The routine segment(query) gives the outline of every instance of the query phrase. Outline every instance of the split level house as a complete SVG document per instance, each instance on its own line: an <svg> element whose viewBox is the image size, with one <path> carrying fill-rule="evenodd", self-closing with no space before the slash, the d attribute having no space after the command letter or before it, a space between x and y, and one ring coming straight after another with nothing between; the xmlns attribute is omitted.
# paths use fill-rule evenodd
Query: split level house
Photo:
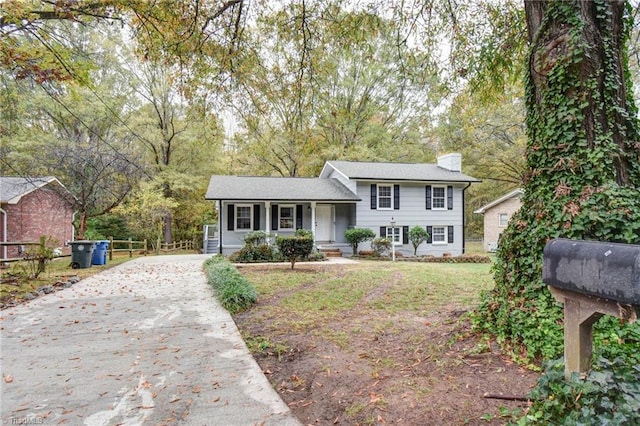
<svg viewBox="0 0 640 426"><path fill-rule="evenodd" d="M464 253L464 224L465 190L478 180L461 172L461 154L448 154L438 158L437 164L388 163L340 161L327 161L318 178L228 176L216 175L211 177L205 199L215 201L218 217L216 245L211 252L228 255L240 249L247 232L261 230L270 235L291 235L298 229L306 229L313 232L315 247L319 249L340 249L344 255L354 254L344 235L349 228L369 228L378 236L392 238L397 252L407 256L413 255L413 248L408 238L408 230L415 226L423 227L430 235L429 240L420 246L417 254L440 256L446 253L457 255ZM359 245L358 250L370 250L369 242Z"/></svg>

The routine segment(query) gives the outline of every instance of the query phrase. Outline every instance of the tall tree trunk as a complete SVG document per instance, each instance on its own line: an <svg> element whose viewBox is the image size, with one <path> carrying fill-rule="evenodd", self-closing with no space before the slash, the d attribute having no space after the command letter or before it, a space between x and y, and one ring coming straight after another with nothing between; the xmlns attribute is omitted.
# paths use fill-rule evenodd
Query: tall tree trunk
<svg viewBox="0 0 640 426"><path fill-rule="evenodd" d="M636 110L630 89L626 53L631 25L626 2L609 0L524 0L530 43L526 82L527 133L527 173L524 184L523 206L511 221L500 242L495 272L496 286L481 307L488 328L497 334L499 339L527 359L558 356L562 349L561 312L541 280L542 252L547 240L558 237L640 243L640 142Z"/></svg>
<svg viewBox="0 0 640 426"><path fill-rule="evenodd" d="M164 221L164 241L169 244L173 243L172 232L172 215L170 210L165 214ZM164 197L168 199L172 196L172 193L170 184L168 181L163 184L164 188Z"/></svg>

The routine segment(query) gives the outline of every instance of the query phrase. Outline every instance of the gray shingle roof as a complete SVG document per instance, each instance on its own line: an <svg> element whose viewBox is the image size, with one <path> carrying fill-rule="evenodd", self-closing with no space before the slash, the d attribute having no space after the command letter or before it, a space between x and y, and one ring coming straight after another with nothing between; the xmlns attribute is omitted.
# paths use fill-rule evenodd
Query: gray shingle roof
<svg viewBox="0 0 640 426"><path fill-rule="evenodd" d="M221 175L215 175L211 177L205 198L212 200L268 200L291 201L360 201L359 197L352 192L336 179L312 178L231 176Z"/></svg>
<svg viewBox="0 0 640 426"><path fill-rule="evenodd" d="M389 163L367 162L338 161L328 161L327 164L352 179L390 180L397 181L422 181L455 182L480 182L476 178L457 172L450 171L435 164L419 163Z"/></svg>
<svg viewBox="0 0 640 426"><path fill-rule="evenodd" d="M2 176L0 179L0 202L13 204L18 202L21 197L27 194L52 182L58 182L56 178L52 176L42 177L8 177Z"/></svg>

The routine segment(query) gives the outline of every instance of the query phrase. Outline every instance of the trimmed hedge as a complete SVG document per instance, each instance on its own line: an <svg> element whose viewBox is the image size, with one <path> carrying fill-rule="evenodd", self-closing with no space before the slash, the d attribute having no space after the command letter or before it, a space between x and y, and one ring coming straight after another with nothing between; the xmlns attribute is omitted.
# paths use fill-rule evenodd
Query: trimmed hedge
<svg viewBox="0 0 640 426"><path fill-rule="evenodd" d="M423 262L432 263L491 263L491 259L487 256L483 255L462 255L460 256L426 257L411 257L396 259L403 261Z"/></svg>
<svg viewBox="0 0 640 426"><path fill-rule="evenodd" d="M204 261L204 271L207 278L207 282L212 286L222 306L232 314L238 313L251 307L257 302L258 296L256 291L252 284L244 277L237 270L227 259L222 256L214 256Z"/></svg>

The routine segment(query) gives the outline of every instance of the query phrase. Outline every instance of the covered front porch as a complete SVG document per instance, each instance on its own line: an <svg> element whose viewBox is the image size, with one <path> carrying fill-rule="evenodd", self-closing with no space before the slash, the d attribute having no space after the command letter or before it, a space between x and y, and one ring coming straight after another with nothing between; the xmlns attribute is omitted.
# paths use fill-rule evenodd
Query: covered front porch
<svg viewBox="0 0 640 426"><path fill-rule="evenodd" d="M344 238L344 232L355 224L355 218L356 210L355 203L330 203L311 201L293 203L287 200L271 201L234 202L220 200L215 203L219 219L216 232L217 240L216 253L229 255L240 249L244 243L244 238L247 233L254 231L264 231L273 244L277 235L293 235L297 229L305 229L311 231L314 241L314 247L319 250L333 248L340 249L341 253L350 253L350 246Z"/></svg>

